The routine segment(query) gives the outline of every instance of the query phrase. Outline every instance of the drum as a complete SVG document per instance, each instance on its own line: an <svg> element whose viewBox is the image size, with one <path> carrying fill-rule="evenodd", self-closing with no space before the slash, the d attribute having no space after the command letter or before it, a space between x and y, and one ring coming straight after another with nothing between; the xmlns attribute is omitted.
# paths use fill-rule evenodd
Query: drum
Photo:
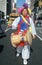
<svg viewBox="0 0 42 65"><path fill-rule="evenodd" d="M21 40L22 42L22 40L25 41L26 41L26 36L27 35L23 36L19 34L20 35L15 35L13 32L11 35L11 43L14 44L19 44Z"/></svg>
<svg viewBox="0 0 42 65"><path fill-rule="evenodd" d="M15 45L20 43L22 41L30 43L28 44L31 45L32 41L32 36L30 32L28 30L27 33L24 35L19 35L21 34L15 35L13 32L11 35L11 42L14 47Z"/></svg>
<svg viewBox="0 0 42 65"><path fill-rule="evenodd" d="M27 29L26 38L26 39L30 46L31 44L32 46L32 33L28 30Z"/></svg>
<svg viewBox="0 0 42 65"><path fill-rule="evenodd" d="M19 44L20 42L21 36L19 35L15 35L13 32L11 35L11 43L14 44Z"/></svg>

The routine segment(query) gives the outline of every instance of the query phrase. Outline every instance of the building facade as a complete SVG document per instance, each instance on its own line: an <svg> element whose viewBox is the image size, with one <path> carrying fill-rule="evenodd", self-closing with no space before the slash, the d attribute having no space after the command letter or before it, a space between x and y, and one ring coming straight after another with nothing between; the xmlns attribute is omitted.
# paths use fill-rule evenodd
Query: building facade
<svg viewBox="0 0 42 65"><path fill-rule="evenodd" d="M10 14L10 13L15 6L18 8L22 6L25 1L27 3L30 8L31 6L31 0L20 0L22 1L18 0L0 0L0 11L2 11L6 14L4 15L9 14Z"/></svg>
<svg viewBox="0 0 42 65"><path fill-rule="evenodd" d="M7 9L6 4L7 3L6 0L0 0L0 11L3 11L6 16L6 7Z"/></svg>

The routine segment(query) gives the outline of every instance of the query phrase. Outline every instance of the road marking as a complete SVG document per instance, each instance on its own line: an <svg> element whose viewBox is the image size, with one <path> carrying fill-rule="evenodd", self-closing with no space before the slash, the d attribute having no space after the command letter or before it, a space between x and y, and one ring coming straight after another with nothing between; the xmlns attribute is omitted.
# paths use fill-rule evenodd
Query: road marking
<svg viewBox="0 0 42 65"><path fill-rule="evenodd" d="M36 27L36 29L42 29L42 27Z"/></svg>
<svg viewBox="0 0 42 65"><path fill-rule="evenodd" d="M12 28L6 28L5 32L6 32Z"/></svg>
<svg viewBox="0 0 42 65"><path fill-rule="evenodd" d="M39 32L42 34L42 31Z"/></svg>
<svg viewBox="0 0 42 65"><path fill-rule="evenodd" d="M42 42L42 39L39 35L35 35L41 40Z"/></svg>

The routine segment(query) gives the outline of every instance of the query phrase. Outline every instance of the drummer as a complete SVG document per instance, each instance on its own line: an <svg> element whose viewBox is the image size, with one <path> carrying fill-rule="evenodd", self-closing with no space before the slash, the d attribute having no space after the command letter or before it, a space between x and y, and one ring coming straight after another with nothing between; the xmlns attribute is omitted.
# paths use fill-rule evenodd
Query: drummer
<svg viewBox="0 0 42 65"><path fill-rule="evenodd" d="M32 18L29 15L31 15L31 12L30 9L28 8L28 4L24 3L22 8L22 7L18 9L18 12L20 14L20 16L15 19L12 24L12 29L15 29L18 28L18 31L17 30L15 34L22 34L22 35L25 35L27 31L27 28L29 27L28 24L26 24L26 22L23 19L22 16L28 21L28 23L31 25L31 28L32 28L32 36L34 40L36 36L36 30L35 30L35 27ZM23 41L20 42L21 43L16 45L16 48L17 48L17 53L16 56L18 57L20 55L20 53L22 53L22 51L25 45L27 44L28 48L29 51L28 52L26 60L25 58L23 58L23 64L25 65L25 64L27 64L27 59L29 59L30 58L30 46L29 43L27 43L25 44L25 42ZM21 15L23 15L21 16Z"/></svg>

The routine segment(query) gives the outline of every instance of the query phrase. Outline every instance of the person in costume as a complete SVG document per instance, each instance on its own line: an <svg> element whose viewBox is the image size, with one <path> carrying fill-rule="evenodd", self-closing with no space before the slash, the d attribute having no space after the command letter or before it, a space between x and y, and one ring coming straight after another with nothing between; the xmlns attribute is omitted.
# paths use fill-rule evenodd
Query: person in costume
<svg viewBox="0 0 42 65"><path fill-rule="evenodd" d="M34 40L36 33L35 27L33 21L31 17L29 17L29 14L31 14L31 12L29 8L28 9L28 4L24 3L23 5L24 6L18 9L18 13L21 15L15 19L12 24L12 29L14 29L18 28L18 30L13 34L17 35L15 34L19 35L17 34L25 35L27 31L27 30L29 27L30 26L26 23L29 23L32 29L32 36ZM17 53L16 55L17 57L21 54L20 53L22 54L23 63L24 65L27 64L27 61L30 57L30 47L29 42L24 42L22 38L22 41L18 44L15 45L17 49ZM26 19L27 22L25 22Z"/></svg>

